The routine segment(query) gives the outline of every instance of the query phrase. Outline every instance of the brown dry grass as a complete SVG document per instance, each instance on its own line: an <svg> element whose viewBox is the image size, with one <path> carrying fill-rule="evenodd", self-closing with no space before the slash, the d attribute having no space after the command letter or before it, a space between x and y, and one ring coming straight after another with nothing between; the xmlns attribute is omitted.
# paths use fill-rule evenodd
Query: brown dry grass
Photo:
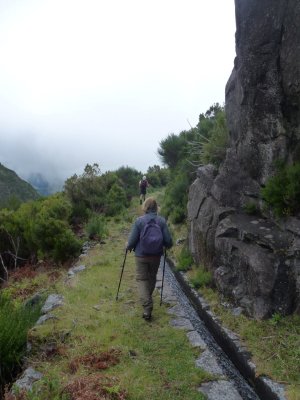
<svg viewBox="0 0 300 400"><path fill-rule="evenodd" d="M5 388L4 399L5 400L27 400L28 396L27 397L27 392L24 390L23 390L19 393L18 394L14 394L7 389L9 388Z"/></svg>
<svg viewBox="0 0 300 400"><path fill-rule="evenodd" d="M104 375L96 374L80 377L75 379L69 383L64 387L63 392L68 394L70 396L70 400L127 400L127 395L125 391L119 389L119 383L116 377L108 377Z"/></svg>
<svg viewBox="0 0 300 400"><path fill-rule="evenodd" d="M109 351L103 352L99 354L89 354L79 357L74 358L69 364L70 372L75 373L79 369L80 365L82 365L88 368L95 370L101 370L106 369L119 363L120 359L121 352L116 349L110 349Z"/></svg>

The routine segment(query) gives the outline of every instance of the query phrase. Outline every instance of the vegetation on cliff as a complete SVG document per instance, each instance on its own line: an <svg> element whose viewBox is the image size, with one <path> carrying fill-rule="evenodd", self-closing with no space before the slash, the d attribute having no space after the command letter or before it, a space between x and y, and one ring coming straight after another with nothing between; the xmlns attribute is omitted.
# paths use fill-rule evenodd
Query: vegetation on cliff
<svg viewBox="0 0 300 400"><path fill-rule="evenodd" d="M166 139L161 141L158 151L162 161L170 170L170 179L166 189L162 210L163 214L170 218L173 223L180 223L184 221L187 215L187 208L186 210L189 186L196 177L196 170L198 166L208 163L218 166L224 158L228 142L228 132L227 128L224 108L217 103L211 106L205 113L201 113L199 117L199 122L196 127L189 130L180 132L178 135L173 134L169 134Z"/></svg>
<svg viewBox="0 0 300 400"><path fill-rule="evenodd" d="M300 212L300 205L299 201L300 195L300 164L299 162L292 165L287 165L281 161L277 163L277 169L276 174L267 181L266 185L262 190L262 196L263 198L274 213L276 217L295 215Z"/></svg>

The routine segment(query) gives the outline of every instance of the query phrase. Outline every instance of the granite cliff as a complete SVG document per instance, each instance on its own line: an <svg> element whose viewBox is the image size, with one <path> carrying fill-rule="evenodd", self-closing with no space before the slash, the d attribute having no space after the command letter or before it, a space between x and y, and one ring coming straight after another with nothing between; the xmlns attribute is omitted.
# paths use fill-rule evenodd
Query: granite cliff
<svg viewBox="0 0 300 400"><path fill-rule="evenodd" d="M208 266L213 272L217 287L236 304L242 307L248 315L258 318L266 318L277 312L284 315L300 311L300 220L298 215L277 221L264 215L260 192L268 178L274 174L274 161L280 159L287 163L300 162L300 4L298 0L235 0L236 14L236 56L232 73L226 86L226 114L230 137L230 145L224 161L218 170L210 164L199 168L195 182L190 187L188 207L189 233L189 245L195 260ZM262 211L257 217L248 215L243 211L250 202Z"/></svg>

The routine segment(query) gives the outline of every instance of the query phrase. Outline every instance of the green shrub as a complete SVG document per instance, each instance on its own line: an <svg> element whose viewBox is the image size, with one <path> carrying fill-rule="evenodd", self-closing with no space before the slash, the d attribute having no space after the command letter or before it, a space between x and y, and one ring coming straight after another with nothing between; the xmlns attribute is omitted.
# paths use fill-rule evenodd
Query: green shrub
<svg viewBox="0 0 300 400"><path fill-rule="evenodd" d="M162 214L166 217L170 217L171 221L176 224L183 222L186 217L187 213L186 204L187 206L188 192L189 184L190 184L188 175L185 169L183 168L179 171L173 172L171 178L166 188L164 201L162 207Z"/></svg>
<svg viewBox="0 0 300 400"><path fill-rule="evenodd" d="M117 184L114 184L109 191L106 198L105 210L105 214L109 216L113 216L116 215L120 213L125 209L127 202L126 194L123 188Z"/></svg>
<svg viewBox="0 0 300 400"><path fill-rule="evenodd" d="M105 197L108 190L106 184L109 185L111 181L110 179L103 178L100 174L100 170L98 164L91 165L87 164L82 175L78 176L76 174L65 181L64 188L64 192L74 208L72 215L73 219L78 220L81 216L82 221L86 221L88 213L84 213L84 209L92 210L94 212L98 212L102 210L105 203ZM77 203L80 204L79 210L80 215L75 213ZM112 181L115 181L116 177L114 177Z"/></svg>
<svg viewBox="0 0 300 400"><path fill-rule="evenodd" d="M132 197L138 195L139 193L139 186L138 184L142 176L142 173L133 168L126 166L127 167L123 166L116 170L115 173L119 180L119 184L123 189L124 190L126 195L127 201L130 201Z"/></svg>
<svg viewBox="0 0 300 400"><path fill-rule="evenodd" d="M203 151L201 158L202 164L213 164L219 166L225 158L226 152L228 146L229 140L229 135L226 123L226 117L224 111L219 111L215 116L214 125L206 142L204 142L202 147Z"/></svg>
<svg viewBox="0 0 300 400"><path fill-rule="evenodd" d="M64 190L67 197L71 202L73 208L72 219L73 223L82 223L87 222L90 212L95 213L104 213L112 217L129 205L132 196L137 195L139 191L138 187L138 183L141 178L141 173L134 169L129 167L120 167L116 172L111 171L101 174L98 164L91 165L87 164L83 174L79 176L75 174L71 178L67 179L64 186Z"/></svg>
<svg viewBox="0 0 300 400"><path fill-rule="evenodd" d="M183 247L178 257L178 260L176 268L179 271L186 271L190 269L194 261L193 262L193 258L190 252L187 247Z"/></svg>
<svg viewBox="0 0 300 400"><path fill-rule="evenodd" d="M224 160L228 144L229 138L224 108L217 103L212 105L206 113L199 116L199 122L196 127L189 130L180 132L179 135L169 134L166 139L162 140L159 145L158 153L164 165L168 166L170 171L170 178L167 185L165 193L165 198L162 205L162 214L170 218L171 222L176 224L184 221L187 215L187 211L186 207L188 199L188 193L189 187L196 176L196 168L203 164L212 163L218 166Z"/></svg>
<svg viewBox="0 0 300 400"><path fill-rule="evenodd" d="M41 207L38 211L30 230L32 243L34 243L40 254L52 258L58 262L63 262L70 258L78 256L80 252L81 244L69 227L68 221L71 214L71 206L68 200L62 196L51 196L41 203Z"/></svg>
<svg viewBox="0 0 300 400"><path fill-rule="evenodd" d="M195 131L194 138L188 141L188 150L186 154L187 159L191 162L194 167L206 164L213 164L218 167L225 158L226 152L229 142L229 134L226 121L226 117L224 107L222 107L217 103L210 107L205 114L201 113L199 117L199 122Z"/></svg>
<svg viewBox="0 0 300 400"><path fill-rule="evenodd" d="M80 251L81 245L79 241L71 230L68 222L71 215L71 206L68 200L62 195L55 195L42 199L22 204L18 210L13 213L6 210L1 210L0 215L0 251L6 254L15 254L20 258L35 260L37 256L53 258L56 262L63 262L68 258L77 256ZM12 265L15 257L11 256L11 260L6 260L8 266Z"/></svg>
<svg viewBox="0 0 300 400"><path fill-rule="evenodd" d="M165 186L168 183L169 179L169 172L167 168L162 168L158 165L154 165L154 166L148 168L146 176L149 183L151 187L155 187L156 188Z"/></svg>
<svg viewBox="0 0 300 400"><path fill-rule="evenodd" d="M211 272L206 270L202 267L198 267L196 271L194 276L190 278L190 281L194 288L196 289L200 288L204 286L210 286L212 283L212 276Z"/></svg>
<svg viewBox="0 0 300 400"><path fill-rule="evenodd" d="M279 313L274 313L270 319L269 318L269 323L272 325L276 325L281 324L279 323L283 321L283 316Z"/></svg>
<svg viewBox="0 0 300 400"><path fill-rule="evenodd" d="M178 164L181 160L185 158L185 148L186 144L185 131L176 136L174 133L169 134L166 139L162 140L159 144L160 146L158 150L158 153L163 163L171 169L176 168Z"/></svg>
<svg viewBox="0 0 300 400"><path fill-rule="evenodd" d="M174 207L171 212L170 215L170 219L172 223L177 224L183 223L186 217L186 211L185 207L179 206L179 205L175 207Z"/></svg>
<svg viewBox="0 0 300 400"><path fill-rule="evenodd" d="M282 162L277 162L277 173L269 179L265 187L261 191L263 198L269 206L273 209L275 216L280 217L287 215L294 215L300 211L300 204L299 200L300 196L300 163L296 163L288 166L283 164Z"/></svg>
<svg viewBox="0 0 300 400"><path fill-rule="evenodd" d="M90 239L98 238L99 239L103 238L108 234L105 219L102 215L93 215L89 220L86 226L86 230L87 234Z"/></svg>
<svg viewBox="0 0 300 400"><path fill-rule="evenodd" d="M0 295L0 357L0 390L3 391L4 385L10 382L14 378L16 373L20 370L22 363L22 359L26 351L27 337L28 331L36 322L40 314L41 305L39 304L30 307L16 304L6 295L2 292Z"/></svg>
<svg viewBox="0 0 300 400"><path fill-rule="evenodd" d="M53 257L54 261L59 262L64 262L68 260L78 256L80 253L81 247L81 243L70 229L64 229L60 234L56 236L54 243L53 249L48 254Z"/></svg>
<svg viewBox="0 0 300 400"><path fill-rule="evenodd" d="M87 208L85 203L82 199L81 201L78 200L77 202L72 205L71 223L74 225L82 223L83 221L87 221L89 216L90 212L89 208Z"/></svg>

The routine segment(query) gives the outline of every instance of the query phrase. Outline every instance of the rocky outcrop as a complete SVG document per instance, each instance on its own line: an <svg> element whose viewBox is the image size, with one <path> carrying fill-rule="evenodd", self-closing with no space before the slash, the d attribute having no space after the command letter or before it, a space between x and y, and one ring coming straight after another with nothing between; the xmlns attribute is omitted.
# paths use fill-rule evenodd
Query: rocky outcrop
<svg viewBox="0 0 300 400"><path fill-rule="evenodd" d="M233 70L226 87L226 113L230 136L230 145L224 162L217 171L212 165L199 168L197 178L190 189L188 206L189 232L189 244L193 255L198 263L203 263L213 270L217 286L225 294L230 297L249 314L257 318L265 318L276 312L287 314L300 310L300 220L294 217L279 223L260 217L253 218L243 211L250 202L262 210L260 195L261 188L274 172L274 160L283 159L288 162L300 161L300 3L296 0L279 0L275 2L271 0L236 0L236 57Z"/></svg>
<svg viewBox="0 0 300 400"><path fill-rule="evenodd" d="M248 1L236 0L236 56L234 68L226 87L226 114L231 140L231 146L225 162L220 171L214 190L214 194L221 203L238 206L258 197L261 186L273 172L273 161L279 158L287 159L291 161L300 160L300 51L299 47L300 39L300 3L296 0L279 0L275 2L271 0L252 0ZM235 177L228 182L228 177L231 171L235 171Z"/></svg>

